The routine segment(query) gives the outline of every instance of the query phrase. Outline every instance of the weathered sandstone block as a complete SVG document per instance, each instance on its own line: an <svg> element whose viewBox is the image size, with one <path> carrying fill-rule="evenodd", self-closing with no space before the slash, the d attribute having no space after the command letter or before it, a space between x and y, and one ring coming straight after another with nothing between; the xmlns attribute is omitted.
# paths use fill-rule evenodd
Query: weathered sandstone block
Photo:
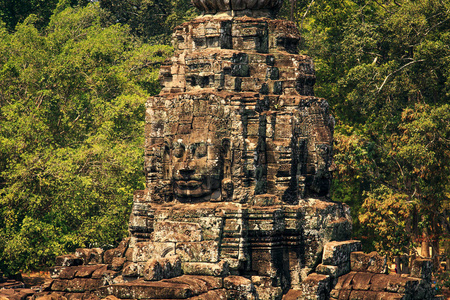
<svg viewBox="0 0 450 300"><path fill-rule="evenodd" d="M385 256L381 256L376 252L372 252L368 254L361 252L352 252L350 255L351 269L352 271L361 272L384 273L386 273L387 269L386 261L387 261Z"/></svg>
<svg viewBox="0 0 450 300"><path fill-rule="evenodd" d="M87 265L99 264L103 263L103 250L99 248L94 248L90 249L86 248L77 248L75 252L75 256L82 259L84 264Z"/></svg>
<svg viewBox="0 0 450 300"><path fill-rule="evenodd" d="M311 273L301 284L301 288L302 294L303 299L320 300L324 300L328 299L329 292L331 288L330 285L330 278L328 275L324 275L315 273Z"/></svg>
<svg viewBox="0 0 450 300"><path fill-rule="evenodd" d="M79 258L74 255L62 255L64 256L60 256L56 257L55 264L57 266L61 266L65 267L82 265L83 264L83 260Z"/></svg>
<svg viewBox="0 0 450 300"><path fill-rule="evenodd" d="M417 259L412 262L411 272L411 276L414 277L426 279L431 279L432 272L433 268L433 265L432 260L428 259Z"/></svg>
<svg viewBox="0 0 450 300"><path fill-rule="evenodd" d="M327 243L324 248L323 257L323 264L328 265L339 265L350 261L350 256L351 252L357 251L361 250L361 245L360 241L356 241L352 240L353 241L331 242Z"/></svg>
<svg viewBox="0 0 450 300"><path fill-rule="evenodd" d="M182 269L184 274L189 275L203 275L221 277L229 275L229 266L228 262L224 261L220 261L219 263L206 263L186 262L182 263Z"/></svg>

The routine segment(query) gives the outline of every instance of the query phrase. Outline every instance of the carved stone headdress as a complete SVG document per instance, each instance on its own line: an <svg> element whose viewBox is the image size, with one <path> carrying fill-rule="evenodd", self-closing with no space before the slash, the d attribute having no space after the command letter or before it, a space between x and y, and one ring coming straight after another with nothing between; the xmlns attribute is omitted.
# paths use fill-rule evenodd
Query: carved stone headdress
<svg viewBox="0 0 450 300"><path fill-rule="evenodd" d="M228 201L251 204L256 194L272 194L285 203L296 203L302 198L327 196L331 180L333 120L329 113L327 101L313 96L313 87L315 80L313 63L309 57L296 54L300 35L292 22L263 18L241 17L223 15L212 17L201 17L177 27L174 34L175 54L161 70L161 79L164 87L161 93L147 102L146 160L147 184L149 199L156 202L177 200L183 202L214 201ZM206 1L195 0L194 4L207 10L252 9L267 9L279 7L280 1Z"/></svg>
<svg viewBox="0 0 450 300"><path fill-rule="evenodd" d="M197 7L198 9L207 13L213 13L229 11L236 11L255 10L253 11L269 10L276 14L282 5L282 0L192 0L193 5Z"/></svg>

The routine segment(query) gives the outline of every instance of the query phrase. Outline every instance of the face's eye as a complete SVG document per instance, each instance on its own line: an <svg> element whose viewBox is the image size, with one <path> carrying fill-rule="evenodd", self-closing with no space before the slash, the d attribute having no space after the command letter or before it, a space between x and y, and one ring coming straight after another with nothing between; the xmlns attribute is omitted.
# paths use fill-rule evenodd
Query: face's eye
<svg viewBox="0 0 450 300"><path fill-rule="evenodd" d="M207 147L206 143L198 143L195 150L195 155L197 158L201 158L207 155Z"/></svg>
<svg viewBox="0 0 450 300"><path fill-rule="evenodd" d="M184 154L185 148L184 150L184 146L180 144L176 144L175 146L174 144L173 155L174 156L178 158L181 158Z"/></svg>

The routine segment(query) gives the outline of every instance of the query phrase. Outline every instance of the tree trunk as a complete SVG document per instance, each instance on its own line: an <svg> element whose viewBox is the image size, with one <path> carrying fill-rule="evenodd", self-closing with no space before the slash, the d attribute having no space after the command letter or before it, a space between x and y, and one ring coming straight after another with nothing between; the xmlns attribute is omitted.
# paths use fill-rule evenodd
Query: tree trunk
<svg viewBox="0 0 450 300"><path fill-rule="evenodd" d="M291 0L290 3L290 21L294 21L294 17L295 1L297 0Z"/></svg>
<svg viewBox="0 0 450 300"><path fill-rule="evenodd" d="M435 271L439 270L439 259L440 251L439 240L440 238L438 226L436 222L437 219L436 216L433 218L432 227L432 239L431 243L432 249L432 257L434 265Z"/></svg>
<svg viewBox="0 0 450 300"><path fill-rule="evenodd" d="M422 234L421 251L421 256L426 258L430 258L431 257L429 249L430 246L429 239L428 235L424 232Z"/></svg>
<svg viewBox="0 0 450 300"><path fill-rule="evenodd" d="M395 256L394 259L395 268L395 272L398 274L401 274L401 269L400 258L399 256Z"/></svg>

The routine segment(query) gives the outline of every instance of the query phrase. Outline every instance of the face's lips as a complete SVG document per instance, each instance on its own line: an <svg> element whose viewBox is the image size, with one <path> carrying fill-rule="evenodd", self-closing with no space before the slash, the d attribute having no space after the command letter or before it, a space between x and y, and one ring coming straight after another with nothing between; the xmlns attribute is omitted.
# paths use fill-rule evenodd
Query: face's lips
<svg viewBox="0 0 450 300"><path fill-rule="evenodd" d="M176 185L181 189L196 189L200 187L202 183L201 181L193 180L186 181L180 180L176 181L175 180Z"/></svg>
<svg viewBox="0 0 450 300"><path fill-rule="evenodd" d="M201 181L203 178L203 176L199 174L195 174L184 176L179 174L175 174L173 177L175 181Z"/></svg>

